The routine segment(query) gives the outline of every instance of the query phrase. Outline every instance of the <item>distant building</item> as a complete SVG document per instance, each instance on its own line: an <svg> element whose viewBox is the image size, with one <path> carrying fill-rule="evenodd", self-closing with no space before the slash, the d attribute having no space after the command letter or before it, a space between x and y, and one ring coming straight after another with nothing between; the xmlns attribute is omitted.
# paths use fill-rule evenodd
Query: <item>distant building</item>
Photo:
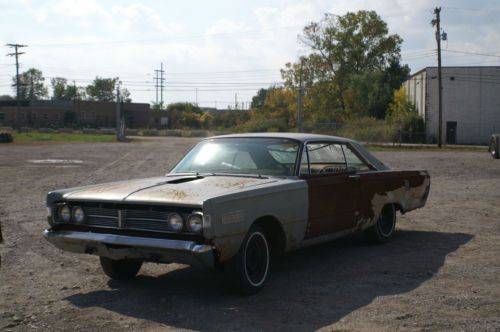
<svg viewBox="0 0 500 332"><path fill-rule="evenodd" d="M481 67L442 67L442 141L447 144L487 144L492 133L500 131L500 66L485 66ZM426 129L426 134L428 142L436 142L438 137L438 67L427 67L412 75L404 84L409 98L416 106L419 114L424 118Z"/></svg>
<svg viewBox="0 0 500 332"><path fill-rule="evenodd" d="M82 101L41 101L23 101L18 109L15 101L0 101L0 126L25 127L33 127L37 128L46 127L52 127L57 128L67 126L71 127L73 126L95 128L116 127L116 102ZM165 127L168 122L166 111L151 110L149 104L145 103L123 103L122 107L128 128L155 128L159 129Z"/></svg>

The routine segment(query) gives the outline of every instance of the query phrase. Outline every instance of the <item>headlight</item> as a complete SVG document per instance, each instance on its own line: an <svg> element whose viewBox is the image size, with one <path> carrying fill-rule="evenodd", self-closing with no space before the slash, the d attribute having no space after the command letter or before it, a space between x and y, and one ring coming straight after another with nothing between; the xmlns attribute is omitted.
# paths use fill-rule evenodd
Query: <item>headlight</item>
<svg viewBox="0 0 500 332"><path fill-rule="evenodd" d="M69 207L70 206L64 205L58 208L58 215L61 221L62 220L64 222L69 222L71 218L71 211Z"/></svg>
<svg viewBox="0 0 500 332"><path fill-rule="evenodd" d="M85 214L83 208L79 207L75 207L74 209L73 207L73 214L72 212L73 217L73 221L79 224L83 223L85 219Z"/></svg>
<svg viewBox="0 0 500 332"><path fill-rule="evenodd" d="M168 220L168 224L171 230L175 231L176 232L180 232L182 229L184 224L183 219L181 215L177 213L173 213L169 215Z"/></svg>
<svg viewBox="0 0 500 332"><path fill-rule="evenodd" d="M203 223L202 215L198 213L193 214L189 215L187 222L188 229L192 232L196 233L200 233L202 229Z"/></svg>

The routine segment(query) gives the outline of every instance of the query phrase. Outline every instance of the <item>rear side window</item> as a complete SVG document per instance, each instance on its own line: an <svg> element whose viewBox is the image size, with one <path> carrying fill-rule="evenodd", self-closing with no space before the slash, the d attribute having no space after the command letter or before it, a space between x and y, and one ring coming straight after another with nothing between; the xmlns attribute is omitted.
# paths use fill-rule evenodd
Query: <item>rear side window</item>
<svg viewBox="0 0 500 332"><path fill-rule="evenodd" d="M361 171L365 171L370 170L370 167L363 161L362 161L349 145L343 145L343 147L347 163L348 169L352 170Z"/></svg>
<svg viewBox="0 0 500 332"><path fill-rule="evenodd" d="M343 150L341 144L329 142L324 143L311 143L307 144L307 152L309 156L309 169L311 174L336 173L347 172L347 166ZM306 169L305 167L301 167L301 171Z"/></svg>
<svg viewBox="0 0 500 332"><path fill-rule="evenodd" d="M319 142L317 143L308 143L302 157L301 161L300 174L312 174L335 173L340 173L358 171L364 171L371 170L367 163L360 158L352 147L345 143L325 142Z"/></svg>

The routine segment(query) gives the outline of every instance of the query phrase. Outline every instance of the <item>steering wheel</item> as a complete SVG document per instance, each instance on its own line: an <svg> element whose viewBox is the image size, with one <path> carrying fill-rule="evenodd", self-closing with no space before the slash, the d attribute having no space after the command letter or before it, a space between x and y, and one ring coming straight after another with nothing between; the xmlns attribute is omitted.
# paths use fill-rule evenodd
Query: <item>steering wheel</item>
<svg viewBox="0 0 500 332"><path fill-rule="evenodd" d="M338 173L340 169L339 168L339 167L328 165L330 166L324 166L319 172L320 174L329 173Z"/></svg>

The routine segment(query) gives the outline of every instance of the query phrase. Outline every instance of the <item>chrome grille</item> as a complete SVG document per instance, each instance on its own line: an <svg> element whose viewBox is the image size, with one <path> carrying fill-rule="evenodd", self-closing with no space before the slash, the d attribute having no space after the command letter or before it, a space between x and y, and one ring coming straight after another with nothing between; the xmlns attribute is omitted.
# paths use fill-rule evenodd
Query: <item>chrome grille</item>
<svg viewBox="0 0 500 332"><path fill-rule="evenodd" d="M165 232L169 231L167 222L168 212L158 211L152 211L130 210L124 210L124 219L123 228L128 229L148 230L153 231L161 231Z"/></svg>
<svg viewBox="0 0 500 332"><path fill-rule="evenodd" d="M84 209L87 217L85 223L86 224L91 226L100 227L105 227L118 228L118 210L114 209L94 207L85 207Z"/></svg>
<svg viewBox="0 0 500 332"><path fill-rule="evenodd" d="M113 208L89 207L84 207L87 217L85 223L87 225L95 227L105 227L151 231L168 232L170 231L168 227L167 220L169 212L163 211L137 210L123 209L119 214L119 209ZM119 218L120 214L122 219L120 224Z"/></svg>

